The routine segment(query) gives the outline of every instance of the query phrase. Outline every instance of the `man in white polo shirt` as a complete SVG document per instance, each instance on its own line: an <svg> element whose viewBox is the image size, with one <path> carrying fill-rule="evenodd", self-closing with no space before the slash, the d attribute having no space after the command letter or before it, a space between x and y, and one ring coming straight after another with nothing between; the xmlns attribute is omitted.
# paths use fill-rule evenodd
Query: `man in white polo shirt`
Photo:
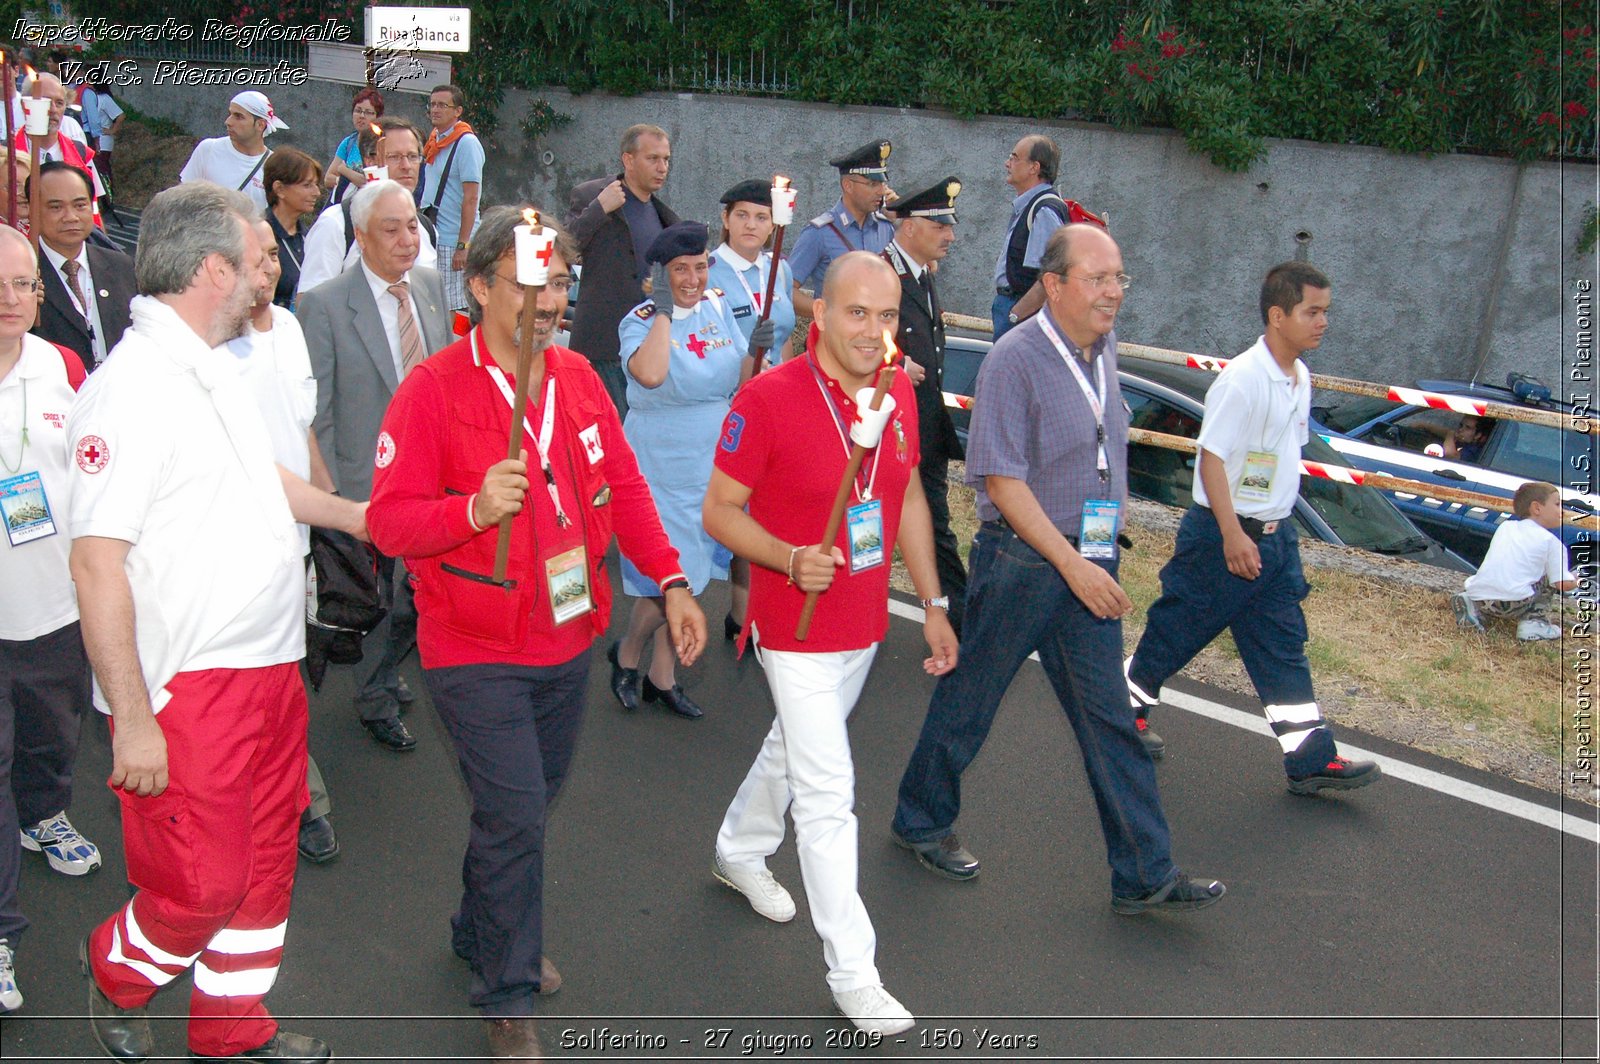
<svg viewBox="0 0 1600 1064"><path fill-rule="evenodd" d="M250 201L238 192L199 182L162 191L144 211L131 328L79 396L67 423L73 454L66 505L84 640L95 675L96 703L112 717L114 764L108 783L120 801L128 877L139 892L86 938L79 954L89 977L90 1024L105 1051L120 1059L144 1059L155 1047L144 1009L158 989L193 967L188 1047L196 1059L251 1057L290 1061L327 1061L330 1050L320 1040L281 1031L262 1004L281 962L295 869L297 821L306 804L307 702L296 664L304 652L304 573L291 505L292 480L280 479L264 423L230 355L214 348L241 333L265 275Z"/></svg>
<svg viewBox="0 0 1600 1064"><path fill-rule="evenodd" d="M53 868L70 875L83 875L101 866L100 852L73 829L64 812L71 802L74 766L82 715L89 701L89 671L80 636L77 605L68 569L69 540L63 524L68 462L67 414L86 373L78 356L26 332L34 317L37 261L26 237L16 230L0 224L0 514L7 534L0 541L0 1014L23 1004L12 960L27 923L17 898L22 848L43 852Z"/></svg>
<svg viewBox="0 0 1600 1064"><path fill-rule="evenodd" d="M1304 576L1292 511L1299 489L1301 448L1309 435L1310 373L1301 355L1318 347L1327 327L1332 285L1322 272L1305 262L1287 262L1269 269L1258 300L1265 332L1253 346L1229 363L1207 392L1193 505L1180 522L1173 558L1161 572L1162 595L1149 609L1146 627L1133 657L1125 664L1131 704L1146 750L1159 758L1165 744L1148 729L1147 713L1158 701L1162 685L1224 630L1229 629L1282 750L1288 790L1301 795L1365 787L1383 775L1376 763L1343 758L1315 699L1305 645L1308 635L1301 604L1310 590Z"/></svg>
<svg viewBox="0 0 1600 1064"><path fill-rule="evenodd" d="M225 124L226 136L202 140L196 146L179 175L180 182L208 181L246 193L255 205L258 216L268 208L262 171L270 151L265 144L265 137L277 131L289 128L275 113L266 95L254 89L238 93L231 99Z"/></svg>

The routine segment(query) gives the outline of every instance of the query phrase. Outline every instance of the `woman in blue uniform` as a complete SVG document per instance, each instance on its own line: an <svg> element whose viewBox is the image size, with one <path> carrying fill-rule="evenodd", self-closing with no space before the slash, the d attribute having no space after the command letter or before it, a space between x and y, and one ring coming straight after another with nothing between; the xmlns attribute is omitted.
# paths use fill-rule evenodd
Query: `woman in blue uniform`
<svg viewBox="0 0 1600 1064"><path fill-rule="evenodd" d="M762 321L772 258L770 250L776 228L772 214L771 187L767 182L751 179L733 186L722 196L722 243L711 255L710 283L723 291L750 349L764 348L764 361L774 365L792 356L789 340L795 328L796 314L793 298L793 281L788 262L780 260L767 322ZM724 622L725 637L730 640L738 637L746 616L749 582L748 563L735 557L731 564L732 586L730 611ZM752 342L752 333L760 324L763 336Z"/></svg>
<svg viewBox="0 0 1600 1064"><path fill-rule="evenodd" d="M629 312L619 324L620 357L627 379L628 412L623 428L694 595L698 596L712 577L727 579L730 553L703 531L700 509L709 483L715 449L733 393L747 374L746 340L727 300L709 284L708 229L698 222L679 222L663 230L648 249L646 260L652 267L652 297ZM635 598L626 635L609 649L612 690L625 710L637 708L641 670L643 700L658 701L682 717L699 718L703 713L675 681L673 649L667 637L657 638L647 660L644 651L665 621L660 589L623 557L623 591Z"/></svg>

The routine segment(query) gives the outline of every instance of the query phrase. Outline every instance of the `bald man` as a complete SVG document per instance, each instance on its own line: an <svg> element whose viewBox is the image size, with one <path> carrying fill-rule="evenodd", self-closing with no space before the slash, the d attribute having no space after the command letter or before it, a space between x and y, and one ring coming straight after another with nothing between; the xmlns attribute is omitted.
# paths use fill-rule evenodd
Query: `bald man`
<svg viewBox="0 0 1600 1064"><path fill-rule="evenodd" d="M1198 909L1216 902L1226 890L1220 882L1187 877L1174 866L1152 760L1137 731L1122 672L1122 619L1132 604L1118 582L1118 537L1125 514L1128 416L1118 384L1114 324L1128 282L1117 243L1096 226L1071 225L1052 234L1040 265L1046 310L998 341L980 369L967 452L966 481L976 489L980 528L973 544L964 629L964 668L939 681L901 786L892 835L930 871L954 880L976 878L980 864L953 833L961 801L960 776L982 747L1008 685L1029 655L1036 652L1076 736L1098 809L1112 869L1112 908L1119 913Z"/></svg>
<svg viewBox="0 0 1600 1064"><path fill-rule="evenodd" d="M857 826L853 809L854 773L846 725L886 630L889 564L897 542L926 611L927 673L940 676L956 668L958 647L939 590L929 510L920 481L916 402L910 379L897 372L890 393L893 408L876 417L866 408L900 312L900 280L882 258L854 251L834 261L826 275L805 354L755 378L737 394L725 422L703 511L706 530L751 564L749 627L773 697L777 717L719 829L712 872L719 881L744 895L757 913L778 923L794 919L794 901L765 866L783 839L785 814L793 815L802 874L816 931L824 942L829 984L837 1008L861 1030L888 1035L908 1030L916 1021L883 987L875 962L875 934L857 889ZM847 433L870 450L858 477L846 520L831 543L817 542L851 453ZM796 629L808 592L819 596L807 639L798 638Z"/></svg>

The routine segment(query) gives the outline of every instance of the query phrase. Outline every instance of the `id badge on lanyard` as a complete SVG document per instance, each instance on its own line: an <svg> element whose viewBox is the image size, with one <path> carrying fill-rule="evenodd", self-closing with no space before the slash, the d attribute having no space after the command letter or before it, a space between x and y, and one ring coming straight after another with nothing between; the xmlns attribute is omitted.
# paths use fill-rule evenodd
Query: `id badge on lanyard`
<svg viewBox="0 0 1600 1064"><path fill-rule="evenodd" d="M1117 534L1119 529L1120 503L1116 501L1091 499L1085 502L1081 519L1078 551L1084 558L1115 560L1117 556Z"/></svg>
<svg viewBox="0 0 1600 1064"><path fill-rule="evenodd" d="M544 564L554 624L559 626L591 612L594 607L589 582L589 570L585 545L580 545L547 559Z"/></svg>
<svg viewBox="0 0 1600 1064"><path fill-rule="evenodd" d="M4 519L7 536L13 547L55 535L57 531L50 505L39 472L31 472L0 480L0 515Z"/></svg>
<svg viewBox="0 0 1600 1064"><path fill-rule="evenodd" d="M849 506L847 513L850 571L855 574L881 566L884 562L884 534L882 503L881 499L871 499Z"/></svg>

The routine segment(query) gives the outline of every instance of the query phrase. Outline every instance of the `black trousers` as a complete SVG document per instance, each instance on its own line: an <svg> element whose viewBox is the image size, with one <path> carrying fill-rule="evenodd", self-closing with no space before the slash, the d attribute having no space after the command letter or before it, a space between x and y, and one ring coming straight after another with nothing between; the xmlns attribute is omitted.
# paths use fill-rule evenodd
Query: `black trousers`
<svg viewBox="0 0 1600 1064"><path fill-rule="evenodd" d="M957 539L951 529L948 499L948 456L940 450L934 449L923 452L919 467L921 481L932 518L936 565L942 593L950 598L949 620L959 637L964 618L967 577L959 552Z"/></svg>
<svg viewBox="0 0 1600 1064"><path fill-rule="evenodd" d="M90 672L77 621L26 642L0 640L0 936L14 945L28 922L21 914L17 894L21 858L20 831L71 806L74 770L83 715L90 702Z"/></svg>

